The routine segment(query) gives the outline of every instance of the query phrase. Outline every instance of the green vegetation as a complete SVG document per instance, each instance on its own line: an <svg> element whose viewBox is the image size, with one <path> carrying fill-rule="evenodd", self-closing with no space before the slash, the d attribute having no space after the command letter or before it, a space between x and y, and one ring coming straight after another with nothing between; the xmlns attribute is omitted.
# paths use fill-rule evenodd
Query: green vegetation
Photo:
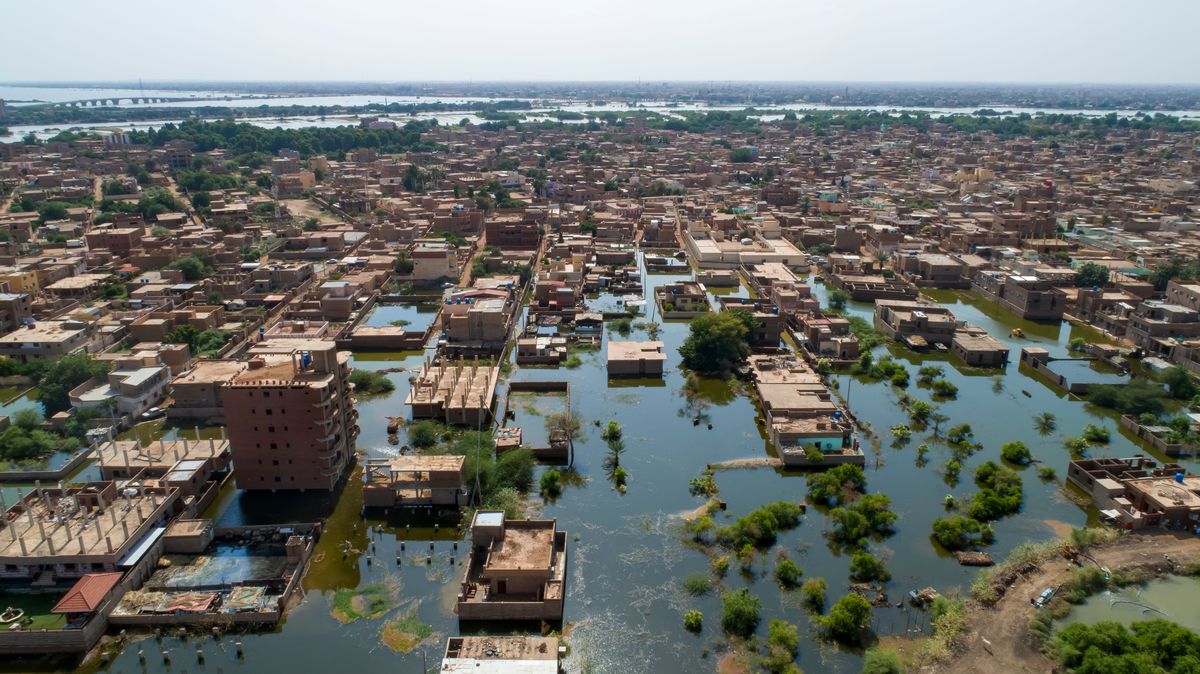
<svg viewBox="0 0 1200 674"><path fill-rule="evenodd" d="M689 335L679 349L685 367L701 374L727 374L744 361L750 353L748 337L752 330L757 329L757 322L750 313L742 310L732 310L715 313L708 313L694 319L689 323Z"/></svg>
<svg viewBox="0 0 1200 674"><path fill-rule="evenodd" d="M1082 432L1082 437L1089 442L1093 444L1106 444L1110 442L1111 438L1109 430L1105 427L1094 424L1087 424Z"/></svg>
<svg viewBox="0 0 1200 674"><path fill-rule="evenodd" d="M683 621L685 629L692 632L698 632L702 629L703 623L703 615L701 611L697 610L689 610L684 615Z"/></svg>
<svg viewBox="0 0 1200 674"><path fill-rule="evenodd" d="M381 617L394 606L394 592L383 583L375 583L359 588L349 588L337 590L333 596L331 613L335 619L344 624L352 623L362 619L371 619Z"/></svg>
<svg viewBox="0 0 1200 674"><path fill-rule="evenodd" d="M709 497L714 496L719 492L712 469L706 469L700 476L690 479L689 484L689 492L694 496L698 496Z"/></svg>
<svg viewBox="0 0 1200 674"><path fill-rule="evenodd" d="M918 385L927 385L938 379L944 378L944 369L939 365L926 365L918 368Z"/></svg>
<svg viewBox="0 0 1200 674"><path fill-rule="evenodd" d="M836 313L844 310L851 298L849 294L845 291L840 289L835 289L829 293L827 303L829 309Z"/></svg>
<svg viewBox="0 0 1200 674"><path fill-rule="evenodd" d="M386 375L372 370L355 369L351 372L350 381L354 386L356 392L362 395L378 395L391 392L395 388L394 384Z"/></svg>
<svg viewBox="0 0 1200 674"><path fill-rule="evenodd" d="M195 327L188 324L184 324L169 331L163 340L168 343L179 344L186 344L192 354L196 357L213 357L229 342L229 333L211 328L203 331L197 331Z"/></svg>
<svg viewBox="0 0 1200 674"><path fill-rule="evenodd" d="M824 609L827 584L822 577L807 579L800 588L801 595L803 599L803 603L806 609L815 613L821 613Z"/></svg>
<svg viewBox="0 0 1200 674"><path fill-rule="evenodd" d="M408 428L408 437L413 446L418 448L425 449L433 447L442 439L443 433L441 425L437 422L432 420L423 420L415 423Z"/></svg>
<svg viewBox="0 0 1200 674"><path fill-rule="evenodd" d="M1053 432L1057 429L1057 419L1055 415L1049 412L1042 412L1034 416L1034 425L1040 434L1047 435Z"/></svg>
<svg viewBox="0 0 1200 674"><path fill-rule="evenodd" d="M803 506L785 501L776 501L757 508L744 517L738 519L732 524L718 528L715 535L718 543L727 549L739 551L748 545L752 548L762 548L774 543L779 532L794 528L800 524L800 516L804 511Z"/></svg>
<svg viewBox="0 0 1200 674"><path fill-rule="evenodd" d="M872 358L870 352L866 352L860 358L856 371L860 374L872 380L879 381L887 380L899 388L906 388L909 383L909 373L902 363L894 359L889 355L885 355L876 360Z"/></svg>
<svg viewBox="0 0 1200 674"><path fill-rule="evenodd" d="M941 378L931 382L930 387L936 397L943 398L956 398L958 391L958 387L947 379Z"/></svg>
<svg viewBox="0 0 1200 674"><path fill-rule="evenodd" d="M1075 286L1080 288L1103 287L1109 282L1109 269L1105 266L1090 262L1082 265L1077 270L1074 281Z"/></svg>
<svg viewBox="0 0 1200 674"><path fill-rule="evenodd" d="M1126 672L1133 674L1186 673L1200 671L1200 636L1183 627L1165 620L1134 622L1129 628L1115 622L1102 622L1091 625L1076 623L1067 626L1054 637L1053 652L1060 665L1068 671L1095 674Z"/></svg>
<svg viewBox="0 0 1200 674"><path fill-rule="evenodd" d="M1098 406L1116 410L1122 413L1135 416L1145 413L1160 414L1165 411L1164 399L1166 392L1163 387L1147 379L1135 378L1126 384L1096 385L1089 387L1087 397L1088 401Z"/></svg>
<svg viewBox="0 0 1200 674"><path fill-rule="evenodd" d="M772 619L768 626L767 649L766 655L762 660L762 665L765 670L772 673L794 672L798 671L793 664L799 649L800 638L797 626L782 620Z"/></svg>
<svg viewBox="0 0 1200 674"><path fill-rule="evenodd" d="M830 638L853 645L862 643L867 636L872 615L872 608L868 600L856 594L848 594L841 597L830 609L828 615L817 618L818 623L823 627Z"/></svg>
<svg viewBox="0 0 1200 674"><path fill-rule="evenodd" d="M782 556L777 562L774 574L777 582L782 588L789 590L794 589L799 586L804 572L796 563L786 556Z"/></svg>
<svg viewBox="0 0 1200 674"><path fill-rule="evenodd" d="M935 519L932 525L933 535L939 544L950 550L963 550L978 544L990 542L991 529L974 519L958 515L953 515L948 517Z"/></svg>
<svg viewBox="0 0 1200 674"><path fill-rule="evenodd" d="M190 281L197 281L211 276L214 272L214 268L206 255L198 252L194 252L179 258L173 262L166 266L167 269L173 269L181 271L185 280Z"/></svg>
<svg viewBox="0 0 1200 674"><path fill-rule="evenodd" d="M744 638L749 638L754 632L760 620L761 601L746 588L742 588L736 591L727 593L722 596L722 625L726 632Z"/></svg>
<svg viewBox="0 0 1200 674"><path fill-rule="evenodd" d="M1029 448L1022 442L1018 441L1014 441L1003 444L1001 448L1001 455L1004 460L1013 463L1021 465L1027 465L1032 462L1032 454Z"/></svg>
<svg viewBox="0 0 1200 674"><path fill-rule="evenodd" d="M101 379L105 378L110 368L109 363L94 360L89 354L74 353L55 360L46 370L38 383L38 398L43 404L47 412L51 414L70 409L69 391L90 379L95 378Z"/></svg>
<svg viewBox="0 0 1200 674"><path fill-rule="evenodd" d="M97 224L112 221L114 214L121 213L139 214L146 222L153 222L158 215L182 210L181 204L170 191L164 188L156 187L144 189L137 202L104 200L99 204L98 213L94 215L93 222Z"/></svg>
<svg viewBox="0 0 1200 674"><path fill-rule="evenodd" d="M890 499L884 494L868 494L846 507L835 507L828 512L834 527L829 534L831 539L847 547L864 547L871 536L885 536L891 534L897 516L891 509Z"/></svg>
<svg viewBox="0 0 1200 674"><path fill-rule="evenodd" d="M1023 491L1021 478L1017 473L994 462L989 461L976 468L975 479L981 490L974 495L966 511L971 518L981 522L989 522L1020 511L1023 500Z"/></svg>
<svg viewBox="0 0 1200 674"><path fill-rule="evenodd" d="M548 498L554 498L561 494L563 483L562 475L558 470L551 468L545 471L540 478L539 485L540 493Z"/></svg>
<svg viewBox="0 0 1200 674"><path fill-rule="evenodd" d="M713 581L709 574L701 572L688 574L683 581L683 586L686 592L693 596L702 596L707 594L713 589Z"/></svg>
<svg viewBox="0 0 1200 674"><path fill-rule="evenodd" d="M392 650L399 653L409 653L424 641L434 634L431 626L421 622L414 607L406 611L401 616L387 622L382 629L380 636L382 642Z"/></svg>
<svg viewBox="0 0 1200 674"><path fill-rule="evenodd" d="M753 161L755 157L755 155L752 149L747 147L730 150L728 159L732 163L749 163Z"/></svg>
<svg viewBox="0 0 1200 674"><path fill-rule="evenodd" d="M955 641L966 627L966 609L964 603L957 599L940 596L935 599L931 607L931 633L929 638L922 646L920 657L925 662L931 662L943 659L952 653Z"/></svg>
<svg viewBox="0 0 1200 674"><path fill-rule="evenodd" d="M864 655L862 674L901 674L905 673L905 668L898 654L894 651L877 648L867 649Z"/></svg>
<svg viewBox="0 0 1200 674"><path fill-rule="evenodd" d="M422 133L436 126L436 121L411 121L397 129L365 129L355 126L323 127L306 127L298 129L268 128L226 120L207 121L186 120L178 124L167 123L156 129L130 132L130 142L160 147L173 140L185 140L195 143L194 152L204 152L220 148L238 155L260 151L274 153L283 148L292 148L305 157L320 154L332 154L336 155L360 148L371 148L383 153L437 150L438 146L421 140Z"/></svg>
<svg viewBox="0 0 1200 674"><path fill-rule="evenodd" d="M850 566L850 578L855 582L872 582L876 581L885 582L890 580L891 576L882 561L866 550L860 550L852 555Z"/></svg>
<svg viewBox="0 0 1200 674"><path fill-rule="evenodd" d="M815 504L830 506L838 502L850 502L865 489L866 481L862 468L858 466L847 464L843 464L819 473L811 473L807 476L808 494L809 500Z"/></svg>

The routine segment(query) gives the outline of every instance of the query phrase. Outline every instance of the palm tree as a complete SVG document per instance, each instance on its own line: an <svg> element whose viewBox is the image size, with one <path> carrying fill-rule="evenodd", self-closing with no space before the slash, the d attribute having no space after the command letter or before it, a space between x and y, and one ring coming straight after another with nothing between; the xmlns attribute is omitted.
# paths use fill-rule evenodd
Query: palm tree
<svg viewBox="0 0 1200 674"><path fill-rule="evenodd" d="M1044 435L1048 435L1056 429L1057 425L1055 415L1049 412L1043 412L1034 416L1034 425L1040 434Z"/></svg>

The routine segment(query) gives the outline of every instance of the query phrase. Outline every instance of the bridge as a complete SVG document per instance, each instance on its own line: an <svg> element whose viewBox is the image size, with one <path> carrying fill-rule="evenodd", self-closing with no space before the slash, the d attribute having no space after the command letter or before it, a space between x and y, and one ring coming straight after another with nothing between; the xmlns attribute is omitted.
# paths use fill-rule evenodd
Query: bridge
<svg viewBox="0 0 1200 674"><path fill-rule="evenodd" d="M198 98L192 97L163 97L141 96L124 96L120 97L113 97L79 100L53 103L51 107L100 107L117 106L124 103L133 104L149 104L179 102L193 102L200 103L225 101L234 100L229 97Z"/></svg>

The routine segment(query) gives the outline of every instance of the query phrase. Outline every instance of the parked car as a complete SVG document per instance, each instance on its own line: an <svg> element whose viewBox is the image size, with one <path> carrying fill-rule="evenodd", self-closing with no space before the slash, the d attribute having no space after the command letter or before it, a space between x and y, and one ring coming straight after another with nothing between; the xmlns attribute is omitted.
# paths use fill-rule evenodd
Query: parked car
<svg viewBox="0 0 1200 674"><path fill-rule="evenodd" d="M1049 603L1056 592L1056 588L1046 588L1033 601L1034 606L1038 607L1042 607Z"/></svg>
<svg viewBox="0 0 1200 674"><path fill-rule="evenodd" d="M166 415L166 410L159 407L151 407L140 415L140 420L145 421L152 420L160 417Z"/></svg>

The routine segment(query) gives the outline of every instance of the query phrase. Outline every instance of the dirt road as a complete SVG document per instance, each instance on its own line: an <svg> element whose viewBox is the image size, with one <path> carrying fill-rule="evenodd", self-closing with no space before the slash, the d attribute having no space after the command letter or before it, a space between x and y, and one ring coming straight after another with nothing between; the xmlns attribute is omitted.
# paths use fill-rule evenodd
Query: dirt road
<svg viewBox="0 0 1200 674"><path fill-rule="evenodd" d="M1028 638L1027 625L1036 610L1030 600L1045 588L1058 586L1066 580L1074 566L1061 557L1055 557L1043 563L1039 569L1018 579L994 606L986 607L972 602L968 610L968 631L959 639L965 648L960 655L925 671L965 674L985 674L1052 671L1052 664ZM1100 565L1115 571L1134 568L1151 569L1161 573L1168 568L1164 555L1169 555L1172 561L1184 565L1200 563L1200 537L1157 533L1130 535L1088 551ZM981 638L986 638L991 644L989 654Z"/></svg>

